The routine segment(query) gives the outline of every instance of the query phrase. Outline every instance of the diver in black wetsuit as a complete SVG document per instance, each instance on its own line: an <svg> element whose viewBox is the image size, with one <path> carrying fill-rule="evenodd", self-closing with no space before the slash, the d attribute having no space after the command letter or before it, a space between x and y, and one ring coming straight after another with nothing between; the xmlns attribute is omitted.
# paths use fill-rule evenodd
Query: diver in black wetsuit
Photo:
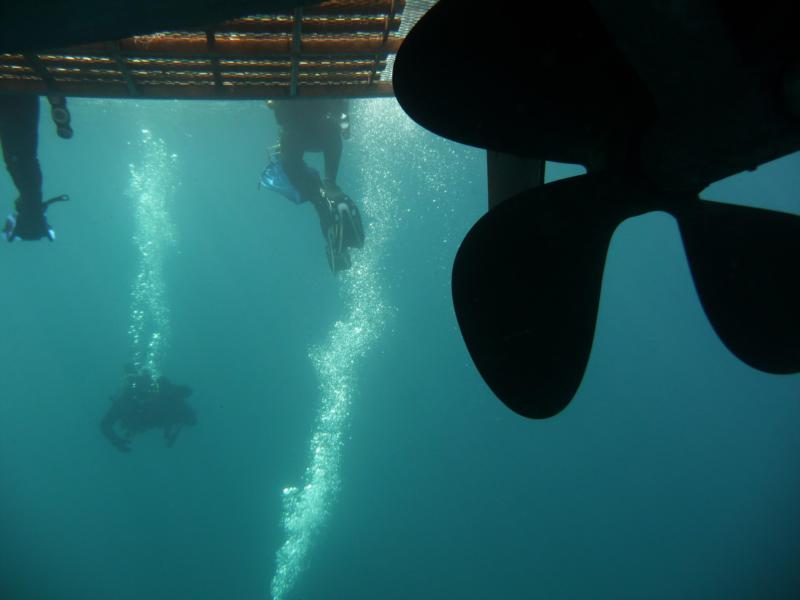
<svg viewBox="0 0 800 600"><path fill-rule="evenodd" d="M336 182L342 151L342 139L348 139L350 133L346 99L332 99L304 100L272 101L268 104L275 112L276 121L281 129L279 142L281 159L285 172L303 197L311 198L319 192L315 181L310 180L304 167L303 158L305 152L322 152L324 156L324 178L322 182L325 191L335 197L342 194Z"/></svg>
<svg viewBox="0 0 800 600"><path fill-rule="evenodd" d="M172 384L166 377L161 377L155 382L148 372L137 373L129 368L122 389L111 398L112 403L101 422L101 430L108 440L120 451L129 452L132 437L147 430L161 428L165 439L166 445L170 447L174 444L182 427L195 425L197 421L195 411L185 400L193 393L189 386Z"/></svg>
<svg viewBox="0 0 800 600"><path fill-rule="evenodd" d="M37 95L9 94L0 96L0 135L6 167L19 193L15 206L16 215L8 217L2 232L8 241L19 239L27 240L54 239L54 233L47 221L45 213L52 203L69 199L64 195L42 201L42 175L37 154L38 138L39 100ZM51 97L52 115L60 137L65 138L73 137L65 98Z"/></svg>
<svg viewBox="0 0 800 600"><path fill-rule="evenodd" d="M363 247L363 230L358 210L355 204L339 187L336 182L342 153L342 140L350 138L350 126L346 99L296 99L294 100L269 101L268 106L274 110L276 121L280 127L279 148L280 161L286 175L303 200L311 201L318 214L322 231L328 242L328 258L334 271L348 268L350 264L347 247ZM303 160L305 152L322 152L324 159L324 176L321 181L315 170L309 168Z"/></svg>

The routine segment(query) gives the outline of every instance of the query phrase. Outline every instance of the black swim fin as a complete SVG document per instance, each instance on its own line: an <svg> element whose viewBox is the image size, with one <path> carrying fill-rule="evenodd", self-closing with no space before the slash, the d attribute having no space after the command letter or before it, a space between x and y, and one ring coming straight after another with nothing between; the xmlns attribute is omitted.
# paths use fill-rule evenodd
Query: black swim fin
<svg viewBox="0 0 800 600"><path fill-rule="evenodd" d="M333 221L326 231L326 245L325 250L328 263L331 270L334 274L350 268L352 264L348 249L344 244L344 231L340 219L334 214ZM334 211L334 206L330 208Z"/></svg>
<svg viewBox="0 0 800 600"><path fill-rule="evenodd" d="M326 244L326 257L330 268L333 273L336 274L342 271L350 269L352 265L352 260L350 256L349 251L345 248L337 252L331 244Z"/></svg>
<svg viewBox="0 0 800 600"><path fill-rule="evenodd" d="M364 244L364 231L360 213L356 205L349 196L343 195L337 206L338 218L342 228L343 246L350 248L362 248Z"/></svg>

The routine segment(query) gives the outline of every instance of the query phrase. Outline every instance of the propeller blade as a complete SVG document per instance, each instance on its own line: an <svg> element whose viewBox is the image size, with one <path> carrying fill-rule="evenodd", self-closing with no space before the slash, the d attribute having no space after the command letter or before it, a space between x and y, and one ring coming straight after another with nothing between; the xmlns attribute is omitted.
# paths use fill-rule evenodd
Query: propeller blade
<svg viewBox="0 0 800 600"><path fill-rule="evenodd" d="M716 333L731 352L748 365L767 373L783 374L800 372L800 217L775 211L707 201L697 201L675 211L695 285L704 309Z"/></svg>
<svg viewBox="0 0 800 600"><path fill-rule="evenodd" d="M488 195L488 208L491 209L505 200L521 192L544 184L545 161L540 159L522 158L518 156L487 150L487 173Z"/></svg>
<svg viewBox="0 0 800 600"><path fill-rule="evenodd" d="M393 70L393 89L400 106L420 125L441 136L465 144L516 155L586 165L600 158L623 152L632 131L651 121L655 107L652 99L610 37L588 1L580 0L557 2L483 3L479 10L461 0L439 0L409 32L397 54ZM490 32L501 32L504 43L488 42Z"/></svg>
<svg viewBox="0 0 800 600"><path fill-rule="evenodd" d="M456 256L452 277L452 290L455 310L462 334L473 361L489 387L509 408L526 417L542 419L555 415L566 407L579 387L590 355L598 309L605 259L612 234L622 220L639 212L633 203L624 201L634 195L624 185L602 173L575 177L528 190L504 201L481 218L466 236Z"/></svg>

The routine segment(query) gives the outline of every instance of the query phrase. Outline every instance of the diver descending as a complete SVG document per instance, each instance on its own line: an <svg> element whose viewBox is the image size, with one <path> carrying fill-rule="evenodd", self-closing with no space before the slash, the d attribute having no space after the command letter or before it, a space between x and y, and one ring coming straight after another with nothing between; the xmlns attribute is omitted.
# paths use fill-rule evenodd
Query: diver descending
<svg viewBox="0 0 800 600"><path fill-rule="evenodd" d="M354 103L354 115L366 125L359 133L362 148L352 184L371 219L369 225L370 244L359 254L357 267L343 274L337 282L345 312L333 322L325 340L311 348L308 355L318 376L320 397L308 450L308 461L300 483L283 488L283 512L281 520L285 537L276 553L275 572L270 585L271 600L286 600L294 595L295 587L309 563L318 535L332 516L332 509L342 485L342 466L345 459L349 425L354 403L360 396L359 375L360 365L380 341L393 310L386 288L383 269L389 245L397 233L401 219L402 196L396 185L397 180L415 169L411 163L397 161L397 148L414 147L421 168L442 162L442 156L431 154L422 142L420 128L408 127L409 122L396 104L388 99Z"/></svg>
<svg viewBox="0 0 800 600"><path fill-rule="evenodd" d="M172 448L182 427L195 425L197 421L195 411L186 401L193 391L189 386L172 384L166 377L159 377L156 381L148 371L136 371L132 365L128 365L124 382L120 391L110 397L112 403L101 422L101 430L112 445L122 452L129 452L132 437L151 429L162 429L166 445Z"/></svg>
<svg viewBox="0 0 800 600"><path fill-rule="evenodd" d="M142 162L130 164L131 176L130 196L134 202L134 230L133 241L139 254L138 269L134 279L128 332L131 343L131 364L126 366L124 382L119 392L111 397L111 405L102 420L101 429L106 438L120 451L127 452L133 436L151 429L162 429L167 446L173 446L182 426L196 424L195 412L186 400L192 393L191 387L174 384L160 374L163 355L168 346L170 327L169 310L165 300L165 281L163 267L165 251L174 244L174 231L169 212L174 190L173 176L177 155L169 153L163 140L154 136L148 129L142 129Z"/></svg>
<svg viewBox="0 0 800 600"><path fill-rule="evenodd" d="M331 271L338 272L350 268L351 262L348 248L363 248L364 234L360 214L353 200L343 193L336 182L342 151L342 139L347 139L351 135L346 100L293 100L288 101L268 101L267 105L274 110L276 120L281 129L277 153L270 160L261 177L261 185L280 193L295 203L311 202L318 214L323 235L326 240L326 253ZM304 162L303 157L306 152L322 152L324 157L324 179L320 178L319 173Z"/></svg>
<svg viewBox="0 0 800 600"><path fill-rule="evenodd" d="M55 239L55 233L47 221L46 211L53 203L69 200L66 194L42 201L42 175L37 153L38 140L39 104L38 95L0 95L0 135L6 167L20 195L15 202L15 214L7 216L2 232L7 241L24 240ZM50 97L51 114L60 138L69 139L73 134L70 124L70 117L64 97Z"/></svg>

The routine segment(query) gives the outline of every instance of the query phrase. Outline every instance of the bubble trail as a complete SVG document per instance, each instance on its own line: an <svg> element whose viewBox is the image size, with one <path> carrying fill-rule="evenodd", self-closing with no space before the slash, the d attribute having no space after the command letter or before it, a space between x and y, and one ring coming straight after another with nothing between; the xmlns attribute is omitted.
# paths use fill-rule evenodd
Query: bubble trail
<svg viewBox="0 0 800 600"><path fill-rule="evenodd" d="M309 553L316 535L325 523L340 486L342 452L349 422L352 400L357 391L357 367L379 339L393 310L385 298L382 269L387 247L402 218L398 204L400 175L397 171L397 149L406 147L421 133L409 121L395 101L391 99L354 102L352 108L352 120L357 125L347 157L357 168L360 180L354 187L354 194L367 223L365 248L360 251L353 251L353 268L339 275L340 293L346 316L334 323L324 342L310 351L309 356L319 376L321 398L310 443L308 462L301 487L288 487L283 490L283 509L282 522L286 537L276 556L276 570L271 583L271 597L275 600L283 600L294 588L300 575L307 565Z"/></svg>
<svg viewBox="0 0 800 600"><path fill-rule="evenodd" d="M166 290L163 268L165 252L175 245L175 234L169 211L175 190L174 176L178 156L169 153L163 140L155 137L148 129L141 129L141 161L129 165L131 179L128 194L134 203L134 230L133 239L138 255L137 273L132 286L130 322L128 332L131 341L132 365L137 374L147 370L156 381L160 374L160 367L168 342L170 330L170 317L166 299Z"/></svg>

